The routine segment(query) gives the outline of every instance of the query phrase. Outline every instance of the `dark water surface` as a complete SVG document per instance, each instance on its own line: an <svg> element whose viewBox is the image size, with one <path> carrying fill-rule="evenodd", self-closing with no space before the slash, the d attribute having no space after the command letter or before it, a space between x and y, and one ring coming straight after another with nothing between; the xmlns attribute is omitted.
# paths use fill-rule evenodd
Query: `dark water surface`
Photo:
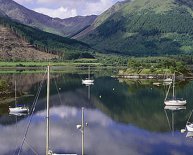
<svg viewBox="0 0 193 155"><path fill-rule="evenodd" d="M166 93L167 87L162 85L158 86L154 86L152 81L121 80L112 77L116 72L103 70L97 71L92 71L91 77L95 80L94 85L89 87L82 85L81 80L87 77L87 72L80 70L79 74L71 72L67 73L51 73L50 115L50 149L57 153L74 153L81 154L81 133L75 126L81 123L81 107L85 107L85 121L88 122L88 127L85 128L85 154L88 155L180 155L193 154L193 140L186 137L186 133L183 134L179 131L184 128L187 120L193 107L193 81L178 82L176 85L177 96L182 97L187 100L187 104L186 109L177 111L168 110L164 110L164 106L163 102ZM9 115L4 106L0 111L0 155L10 155L17 154L17 151L20 146L25 133L30 116L21 116ZM40 154L41 155L45 154L46 112L46 81L45 79L27 135L26 142L23 146L21 154L26 155ZM43 73L24 74L20 73L18 74L1 74L0 78L6 80L9 85L12 92L14 89L14 81L17 80L17 92L18 96L17 103L22 104L24 103L32 108L33 101L40 85L40 82L43 78ZM15 101L7 99L5 104L13 106Z"/></svg>

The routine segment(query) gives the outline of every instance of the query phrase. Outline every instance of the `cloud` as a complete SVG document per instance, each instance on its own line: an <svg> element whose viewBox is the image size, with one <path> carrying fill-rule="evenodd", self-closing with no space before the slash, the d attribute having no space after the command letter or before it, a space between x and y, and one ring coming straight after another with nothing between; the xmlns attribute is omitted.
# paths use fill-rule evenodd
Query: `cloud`
<svg viewBox="0 0 193 155"><path fill-rule="evenodd" d="M76 9L69 9L62 7L55 9L42 8L38 8L34 9L34 11L47 15L51 17L55 17L64 18L77 16L77 12Z"/></svg>
<svg viewBox="0 0 193 155"><path fill-rule="evenodd" d="M80 15L87 15L100 14L109 8L115 3L119 0L64 0L66 1L58 0L14 0L18 3L25 6L26 7L33 10L50 16L53 17L65 18Z"/></svg>
<svg viewBox="0 0 193 155"><path fill-rule="evenodd" d="M94 3L87 3L86 5L86 9L84 10L80 10L84 15L88 15L89 13L89 15L94 14L98 14L96 15L100 14L106 10L111 6L113 5L112 1L110 0L101 0L101 1Z"/></svg>

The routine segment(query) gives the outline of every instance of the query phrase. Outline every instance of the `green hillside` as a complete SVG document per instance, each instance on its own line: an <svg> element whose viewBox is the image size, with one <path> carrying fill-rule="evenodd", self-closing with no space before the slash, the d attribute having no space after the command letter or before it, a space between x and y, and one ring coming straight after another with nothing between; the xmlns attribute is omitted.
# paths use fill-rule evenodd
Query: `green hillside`
<svg viewBox="0 0 193 155"><path fill-rule="evenodd" d="M29 43L32 46L41 51L43 51L49 53L57 54L63 59L73 59L81 56L82 53L86 53L93 52L89 45L86 44L76 40L63 37L59 36L49 33L42 31L38 29L27 26L13 21L7 18L1 17L0 18L0 25L1 25L8 28L18 36Z"/></svg>
<svg viewBox="0 0 193 155"><path fill-rule="evenodd" d="M85 35L82 36L78 39L91 45L92 47L103 50L104 52L111 53L119 53L128 55L141 56L151 55L178 54L192 54L193 52L193 10L193 2L189 0L137 0L133 1L124 2L124 4L116 10L107 18L102 18L105 17L105 13L99 17L96 21L100 21L100 24L93 23L98 26Z"/></svg>

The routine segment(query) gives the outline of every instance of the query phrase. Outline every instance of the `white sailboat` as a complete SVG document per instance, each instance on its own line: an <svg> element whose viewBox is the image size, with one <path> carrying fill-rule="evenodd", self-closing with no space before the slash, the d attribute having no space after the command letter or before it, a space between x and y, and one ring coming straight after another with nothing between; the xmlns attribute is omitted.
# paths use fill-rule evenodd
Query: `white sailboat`
<svg viewBox="0 0 193 155"><path fill-rule="evenodd" d="M28 113L29 112L29 108L25 106L17 106L16 101L16 95L17 97L16 90L16 80L15 82L15 107L9 107L9 112L10 114L19 113Z"/></svg>
<svg viewBox="0 0 193 155"><path fill-rule="evenodd" d="M193 123L187 122L186 127L187 131L192 132L193 132Z"/></svg>
<svg viewBox="0 0 193 155"><path fill-rule="evenodd" d="M94 80L91 80L90 77L90 67L89 65L88 74L88 78L87 78L84 80L82 80L82 84L83 84L87 85L85 86L94 85Z"/></svg>
<svg viewBox="0 0 193 155"><path fill-rule="evenodd" d="M48 66L47 75L47 105L46 120L46 155L78 155L76 154L60 154L54 153L50 150L49 146L50 142L49 136L50 138L50 127L49 112L49 106L50 90L50 66Z"/></svg>
<svg viewBox="0 0 193 155"><path fill-rule="evenodd" d="M164 82L172 82L172 79L171 78L167 78L162 81Z"/></svg>
<svg viewBox="0 0 193 155"><path fill-rule="evenodd" d="M19 113L23 113L27 112L25 113L29 112L29 108L24 106L18 106L16 107L12 107L14 108L9 107L9 112L10 114Z"/></svg>
<svg viewBox="0 0 193 155"><path fill-rule="evenodd" d="M171 83L172 83L172 78L168 77L166 72L165 76L165 80L164 78L163 83L165 85Z"/></svg>
<svg viewBox="0 0 193 155"><path fill-rule="evenodd" d="M175 74L174 72L173 79L173 94L172 99L167 99L168 94L171 86L171 83L170 85L167 93L164 101L165 105L170 106L181 106L186 105L186 100L181 99L177 99L175 95Z"/></svg>
<svg viewBox="0 0 193 155"><path fill-rule="evenodd" d="M193 109L190 114L189 119L187 121L186 125L186 129L182 129L185 131L187 130L189 132L193 132L193 123L189 122L190 119L192 115L193 111Z"/></svg>
<svg viewBox="0 0 193 155"><path fill-rule="evenodd" d="M163 84L164 86L168 86L168 85L172 84L172 79L171 78L167 78L163 80Z"/></svg>

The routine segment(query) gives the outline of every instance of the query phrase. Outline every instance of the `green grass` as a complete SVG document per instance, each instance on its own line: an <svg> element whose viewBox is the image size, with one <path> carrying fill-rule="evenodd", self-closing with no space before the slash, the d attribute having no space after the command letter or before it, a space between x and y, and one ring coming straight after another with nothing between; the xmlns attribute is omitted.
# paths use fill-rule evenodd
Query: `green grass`
<svg viewBox="0 0 193 155"><path fill-rule="evenodd" d="M77 67L83 65L93 65L97 66L102 64L95 62L76 62L70 61L68 62L0 62L0 67L44 67L49 65L54 66L72 66Z"/></svg>
<svg viewBox="0 0 193 155"><path fill-rule="evenodd" d="M82 59L78 59L74 60L74 62L79 63L95 63L99 60L95 59L89 58L80 58Z"/></svg>

